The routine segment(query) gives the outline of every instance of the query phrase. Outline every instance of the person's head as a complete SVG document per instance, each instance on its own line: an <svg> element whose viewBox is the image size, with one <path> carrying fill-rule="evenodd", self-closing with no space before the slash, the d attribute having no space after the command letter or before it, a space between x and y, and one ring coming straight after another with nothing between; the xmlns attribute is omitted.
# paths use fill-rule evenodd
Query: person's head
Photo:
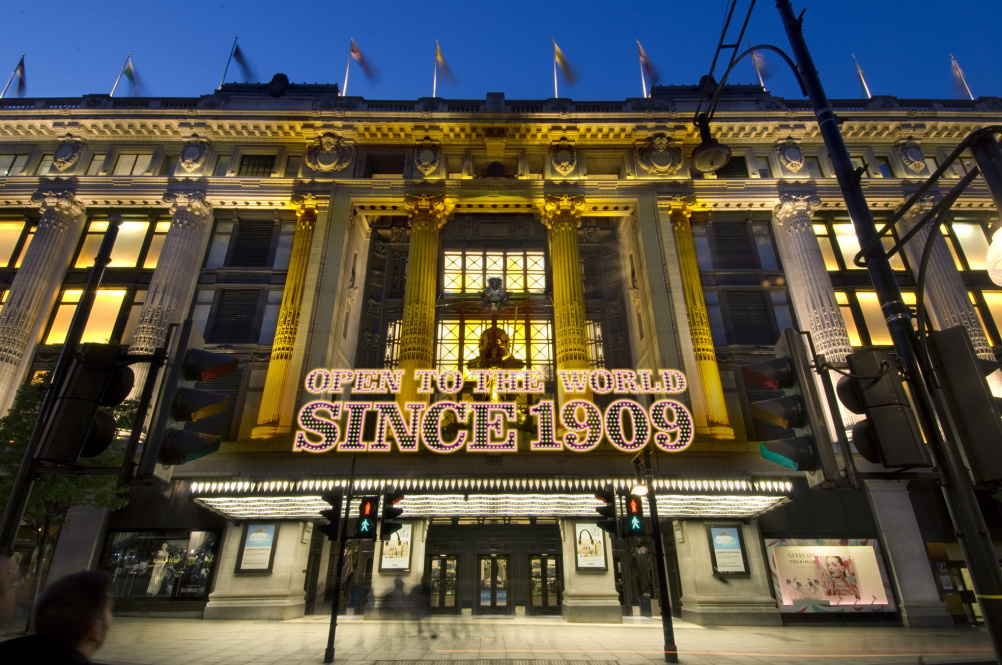
<svg viewBox="0 0 1002 665"><path fill-rule="evenodd" d="M16 565L10 557L0 556L0 624L4 624L12 618L17 604L18 570Z"/></svg>
<svg viewBox="0 0 1002 665"><path fill-rule="evenodd" d="M843 561L840 556L828 556L826 559L826 568L830 576L834 578L837 577L843 577L845 570Z"/></svg>
<svg viewBox="0 0 1002 665"><path fill-rule="evenodd" d="M81 572L61 578L44 591L37 602L34 615L34 633L39 636L49 638L77 651L90 658L106 639L111 621L111 612L113 600L111 582L105 575L89 572Z"/></svg>

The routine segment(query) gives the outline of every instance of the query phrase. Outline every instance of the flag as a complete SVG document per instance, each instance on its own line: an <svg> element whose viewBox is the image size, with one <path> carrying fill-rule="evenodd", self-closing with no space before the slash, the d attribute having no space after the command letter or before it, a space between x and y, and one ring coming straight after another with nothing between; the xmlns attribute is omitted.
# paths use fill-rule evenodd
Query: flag
<svg viewBox="0 0 1002 665"><path fill-rule="evenodd" d="M440 47L436 39L436 64L439 74L446 80L450 82L455 82L456 78L443 55Z"/></svg>
<svg viewBox="0 0 1002 665"><path fill-rule="evenodd" d="M17 96L23 96L26 86L25 66L23 54L20 60L14 71L15 75L18 77L17 92Z"/></svg>
<svg viewBox="0 0 1002 665"><path fill-rule="evenodd" d="M128 79L132 85L137 85L138 82L136 73L135 68L130 56L127 61L126 65L123 71L123 75Z"/></svg>
<svg viewBox="0 0 1002 665"><path fill-rule="evenodd" d="M638 40L637 43L639 54L640 64L652 87L653 86L658 84L660 80L659 74L658 73Z"/></svg>
<svg viewBox="0 0 1002 665"><path fill-rule="evenodd" d="M245 82L250 82L255 78L254 73L244 54L242 52L239 45L235 45L232 55L232 59L240 66Z"/></svg>
<svg viewBox="0 0 1002 665"><path fill-rule="evenodd" d="M863 73L853 53L852 56L861 86L862 94L868 99L872 98L869 88L867 84Z"/></svg>
<svg viewBox="0 0 1002 665"><path fill-rule="evenodd" d="M966 79L962 70L952 54L950 55L954 80L954 84L957 90L961 94L966 94L967 97L973 101L974 99L973 95L966 81Z"/></svg>
<svg viewBox="0 0 1002 665"><path fill-rule="evenodd" d="M350 48L350 55L359 65L362 69L364 74L370 79L374 78L374 70L360 50L359 48L352 38Z"/></svg>
<svg viewBox="0 0 1002 665"><path fill-rule="evenodd" d="M764 81L771 76L771 69L763 54L760 51L756 50L751 52L752 63L761 86L765 90L765 85ZM747 42L750 49L751 47L750 42Z"/></svg>
<svg viewBox="0 0 1002 665"><path fill-rule="evenodd" d="M556 64L560 69L566 82L569 84L574 84L577 79L576 73L564 56L561 50L554 40L554 59Z"/></svg>

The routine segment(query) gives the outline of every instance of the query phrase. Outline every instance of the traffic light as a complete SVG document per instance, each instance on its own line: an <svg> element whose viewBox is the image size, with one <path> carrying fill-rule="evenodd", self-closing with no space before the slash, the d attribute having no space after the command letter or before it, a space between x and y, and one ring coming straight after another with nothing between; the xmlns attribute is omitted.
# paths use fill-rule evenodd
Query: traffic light
<svg viewBox="0 0 1002 665"><path fill-rule="evenodd" d="M319 524L315 527L331 541L335 541L339 539L338 529L341 519L343 503L343 498L341 492L329 491L322 494L321 499L332 507L320 511L320 515L328 520L329 524Z"/></svg>
<svg viewBox="0 0 1002 665"><path fill-rule="evenodd" d="M402 492L392 491L388 491L384 493L382 501L382 509L380 525L380 539L387 540L389 536L398 531L403 527L402 523L395 521L399 516L403 514L403 509L395 507L395 504L405 497Z"/></svg>
<svg viewBox="0 0 1002 665"><path fill-rule="evenodd" d="M94 457L103 453L115 439L116 425L114 415L105 411L100 411L98 407L115 407L127 399L134 384L134 372L119 358L121 351L120 346L109 344L86 343L80 345L72 356L41 434L40 460L73 464L81 457Z"/></svg>
<svg viewBox="0 0 1002 665"><path fill-rule="evenodd" d="M640 497L630 494L626 499L626 512L624 528L624 532L626 536L642 536L646 535L646 531L644 523L644 519L642 501Z"/></svg>
<svg viewBox="0 0 1002 665"><path fill-rule="evenodd" d="M775 359L742 366L745 382L772 389L782 389L785 397L754 402L751 406L753 417L777 427L793 429L796 437L759 442L760 452L763 458L792 469L806 472L809 486L834 487L839 477L840 468L833 449L833 441L826 422L826 401L822 399L810 366L810 360L800 335L794 329L786 329L775 345Z"/></svg>
<svg viewBox="0 0 1002 665"><path fill-rule="evenodd" d="M366 538L375 540L376 534L376 514L379 497L375 496L369 496L367 497L361 497L359 507L359 515L357 519L354 537L359 538Z"/></svg>
<svg viewBox="0 0 1002 665"><path fill-rule="evenodd" d="M207 382L230 374L237 369L238 359L230 354L211 353L203 350L204 340L190 319L183 322L177 336L173 352L162 383L158 407L153 417L140 462L139 476L148 476L158 470L158 465L169 466L183 464L218 451L222 436L184 431L185 424L203 419L227 410L230 401L228 395L193 388L196 382ZM169 473L159 474L169 479Z"/></svg>
<svg viewBox="0 0 1002 665"><path fill-rule="evenodd" d="M981 483L1002 480L1002 457L999 453L999 447L1002 440L1002 420L997 399L991 393L985 377L997 368L999 364L981 360L977 357L969 337L964 327L958 326L946 330L931 332L930 337L930 346L936 366L936 371L944 390L967 462L976 483Z"/></svg>
<svg viewBox="0 0 1002 665"><path fill-rule="evenodd" d="M598 521L597 526L612 535L619 537L619 525L617 517L617 497L612 484L606 484L603 489L596 491L595 497L605 503L594 508L604 519Z"/></svg>
<svg viewBox="0 0 1002 665"><path fill-rule="evenodd" d="M839 399L852 412L867 416L852 426L853 442L859 454L869 461L890 468L931 466L931 461L898 371L887 352L875 348L853 352L846 358L851 375L840 378L837 388Z"/></svg>

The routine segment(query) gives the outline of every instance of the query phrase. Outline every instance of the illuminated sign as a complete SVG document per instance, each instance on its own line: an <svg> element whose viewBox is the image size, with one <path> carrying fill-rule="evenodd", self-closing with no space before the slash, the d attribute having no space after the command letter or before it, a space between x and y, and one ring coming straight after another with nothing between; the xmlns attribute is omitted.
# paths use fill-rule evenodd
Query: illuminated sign
<svg viewBox="0 0 1002 665"><path fill-rule="evenodd" d="M359 507L359 515L356 523L355 536L359 538L375 538L376 512L378 501L378 496L361 497Z"/></svg>
<svg viewBox="0 0 1002 665"><path fill-rule="evenodd" d="M516 452L517 405L512 402L462 402L447 400L432 403L408 402L402 407L396 401L366 402L337 402L319 399L301 406L293 450L307 452L391 452L394 442L399 452L416 452L420 445L434 452L446 454L460 451L493 453ZM669 399L656 400L648 407L626 398L613 401L603 410L586 399L568 399L559 409L553 399L538 400L527 411L536 420L535 434L528 446L531 451L559 451L586 452L595 449L603 437L622 452L637 452L651 440L664 452L678 452L690 446L695 432L691 414L681 402ZM677 370L597 370L558 370L559 379L565 394L676 394L686 391L686 378ZM401 390L404 370L315 369L307 374L305 390L312 395L339 393L396 394ZM493 392L539 394L545 392L542 373L529 370L470 370L473 394L489 395ZM418 394L455 393L465 385L460 371L416 370L414 377ZM363 423L367 413L377 414L375 432L372 440L362 440ZM456 430L447 436L443 429Z"/></svg>
<svg viewBox="0 0 1002 665"><path fill-rule="evenodd" d="M642 536L646 534L644 523L642 503L639 497L632 494L626 497L626 511L624 527L624 533L628 536Z"/></svg>

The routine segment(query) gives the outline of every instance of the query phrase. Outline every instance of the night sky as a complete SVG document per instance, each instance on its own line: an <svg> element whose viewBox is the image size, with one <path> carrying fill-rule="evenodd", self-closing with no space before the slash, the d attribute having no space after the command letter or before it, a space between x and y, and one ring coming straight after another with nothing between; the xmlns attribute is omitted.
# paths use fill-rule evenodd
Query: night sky
<svg viewBox="0 0 1002 665"><path fill-rule="evenodd" d="M351 37L378 72L372 81L353 63L346 93L371 99L408 100L431 95L436 38L457 80L454 84L439 80L438 97L482 100L488 92L504 92L508 99L545 99L553 96L552 38L556 40L580 78L575 86L560 82L560 96L581 100L618 100L642 95L636 42L639 38L665 84L695 84L708 70L724 20L726 0L621 3L595 0L569 2L381 1L279 3L275 0L82 2L38 0L8 0L5 4L3 38L0 42L1 85L25 52L28 97L68 97L109 92L130 50L140 83L137 94L153 96L197 96L210 93L218 86L234 36L261 83L282 71L293 83L343 83ZM1002 39L1002 1L982 0L954 3L918 0L800 0L793 5L797 13L806 6L805 35L830 98L859 98L862 94L851 56L855 52L873 94L908 98L962 98L951 74L950 53L955 55L975 96L1002 96ZM753 44L770 43L791 50L773 1L758 2L746 35ZM773 71L766 88L780 97L801 98L793 77L778 56L767 56ZM757 83L750 60L739 65L730 82ZM232 63L226 81L243 81L241 69ZM124 78L116 97L134 93ZM16 95L14 84L5 97Z"/></svg>

